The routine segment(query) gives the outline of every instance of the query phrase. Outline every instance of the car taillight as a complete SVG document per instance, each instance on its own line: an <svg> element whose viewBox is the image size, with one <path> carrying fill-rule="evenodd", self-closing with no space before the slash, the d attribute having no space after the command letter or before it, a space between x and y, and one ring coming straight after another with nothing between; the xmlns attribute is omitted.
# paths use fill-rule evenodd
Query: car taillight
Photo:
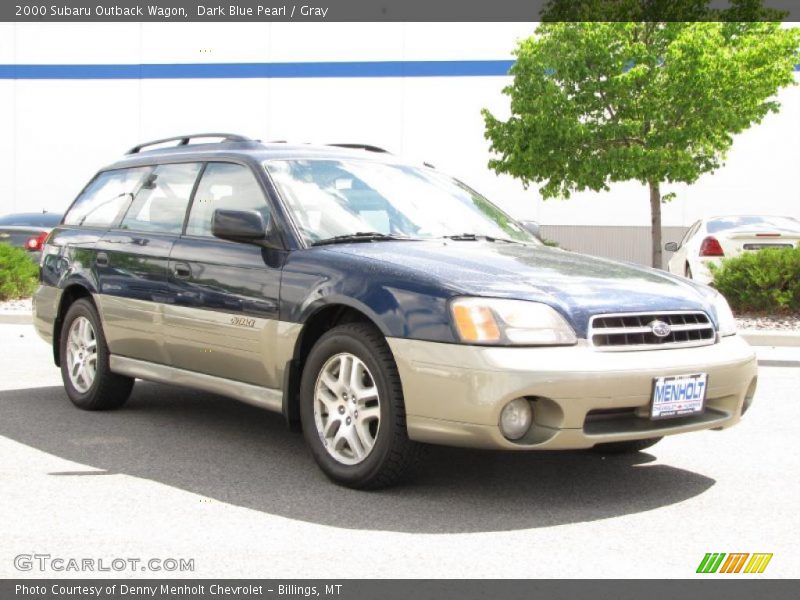
<svg viewBox="0 0 800 600"><path fill-rule="evenodd" d="M723 250L718 240L714 236L709 236L703 240L700 247L699 254L702 257L720 257L724 256Z"/></svg>
<svg viewBox="0 0 800 600"><path fill-rule="evenodd" d="M41 251L43 247L45 241L49 233L43 232L37 236L29 238L26 242L25 246L28 251Z"/></svg>

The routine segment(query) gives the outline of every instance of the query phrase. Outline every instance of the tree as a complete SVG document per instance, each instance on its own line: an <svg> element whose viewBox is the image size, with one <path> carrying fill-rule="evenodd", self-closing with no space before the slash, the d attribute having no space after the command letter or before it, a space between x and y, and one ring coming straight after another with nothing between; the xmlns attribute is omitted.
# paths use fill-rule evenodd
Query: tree
<svg viewBox="0 0 800 600"><path fill-rule="evenodd" d="M690 184L721 166L735 136L780 108L774 97L778 89L794 83L793 66L800 62L800 28L783 28L778 22L543 22L532 37L519 43L511 72L514 82L503 90L511 98L511 117L503 122L484 109L485 131L495 157L488 163L496 172L510 174L527 185L538 182L543 198L569 197L571 192L608 190L611 182L636 180L649 188L652 234L652 266L661 268L661 204L672 197L661 193L664 183L682 182Z"/></svg>

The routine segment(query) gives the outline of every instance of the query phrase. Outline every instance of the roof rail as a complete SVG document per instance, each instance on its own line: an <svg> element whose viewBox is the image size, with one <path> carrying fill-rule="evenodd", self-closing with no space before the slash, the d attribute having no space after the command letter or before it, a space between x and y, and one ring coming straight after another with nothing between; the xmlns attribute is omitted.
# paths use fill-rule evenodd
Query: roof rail
<svg viewBox="0 0 800 600"><path fill-rule="evenodd" d="M326 145L330 146L346 148L355 149L359 149L371 152L381 153L385 153L390 154L389 151L374 145L354 143L332 143Z"/></svg>
<svg viewBox="0 0 800 600"><path fill-rule="evenodd" d="M174 141L180 142L175 146L181 146L188 145L191 140L197 138L222 138L221 143L228 142L242 142L253 141L249 138L242 135L227 133L199 133L195 134L186 135L164 138L136 145L125 153L129 155L139 153L142 149L146 147Z"/></svg>

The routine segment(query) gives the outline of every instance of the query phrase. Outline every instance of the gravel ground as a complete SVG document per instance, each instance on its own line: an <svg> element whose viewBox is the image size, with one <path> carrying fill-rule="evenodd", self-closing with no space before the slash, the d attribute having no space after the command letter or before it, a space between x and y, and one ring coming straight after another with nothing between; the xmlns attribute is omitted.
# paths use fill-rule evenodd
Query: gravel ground
<svg viewBox="0 0 800 600"><path fill-rule="evenodd" d="M11 313L19 313L32 312L32 301L30 297L26 299L0 301L0 312Z"/></svg>
<svg viewBox="0 0 800 600"><path fill-rule="evenodd" d="M752 329L800 332L800 315L780 316L746 315L742 315L736 318L739 329ZM0 301L0 313L24 313L32 311L32 307L31 298L18 300Z"/></svg>
<svg viewBox="0 0 800 600"><path fill-rule="evenodd" d="M742 315L736 318L737 324L739 329L754 329L763 330L786 331L800 332L800 315L776 316L752 315Z"/></svg>

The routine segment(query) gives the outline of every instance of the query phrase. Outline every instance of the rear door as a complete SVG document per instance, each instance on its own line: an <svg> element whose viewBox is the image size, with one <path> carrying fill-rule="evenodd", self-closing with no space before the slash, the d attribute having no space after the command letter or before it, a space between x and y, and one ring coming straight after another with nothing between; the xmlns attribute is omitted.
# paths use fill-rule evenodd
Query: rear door
<svg viewBox="0 0 800 600"><path fill-rule="evenodd" d="M161 164L152 169L134 195L119 226L108 231L96 245L95 261L101 294L99 300L109 347L113 354L169 365L169 358L164 347L163 324L163 306L171 301L167 276L167 268L170 250L182 230L189 201L201 169L202 163Z"/></svg>
<svg viewBox="0 0 800 600"><path fill-rule="evenodd" d="M257 178L248 165L229 162L208 162L202 173L188 217L185 234L175 242L170 256L168 277L174 302L165 309L166 343L173 365L184 369L271 388L279 388L278 366L275 358L281 269L285 253L251 244L236 243L215 238L211 232L212 215L216 209L257 210L267 222L271 217L268 201Z"/></svg>

